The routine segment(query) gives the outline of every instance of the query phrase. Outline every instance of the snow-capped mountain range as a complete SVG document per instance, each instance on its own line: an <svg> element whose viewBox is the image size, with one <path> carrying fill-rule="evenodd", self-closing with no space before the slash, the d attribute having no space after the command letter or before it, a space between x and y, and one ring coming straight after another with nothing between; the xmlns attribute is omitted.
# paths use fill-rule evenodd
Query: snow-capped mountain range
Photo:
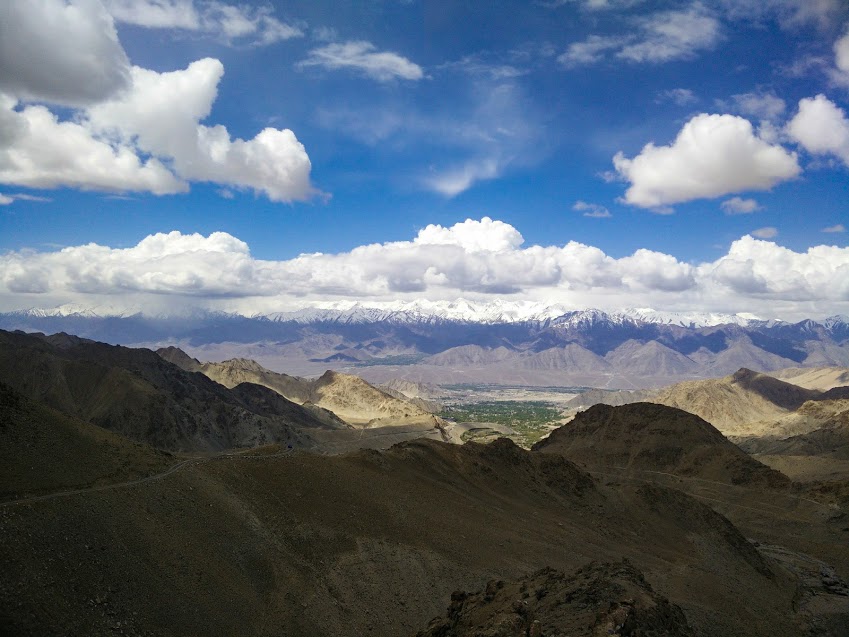
<svg viewBox="0 0 849 637"><path fill-rule="evenodd" d="M449 322L486 324L539 323L554 323L575 327L603 322L611 324L639 323L669 325L696 328L726 325L750 326L782 323L774 319L766 320L751 314L741 314L662 311L646 308L627 308L616 311L604 311L597 309L574 309L562 305L525 301L494 301L485 303L459 299L455 301L432 301L424 300L368 303L348 301L318 303L296 310L266 313L244 314L196 309L173 314L148 314L140 307L97 306L85 307L78 304L67 304L48 309L36 308L12 312L7 314L37 318L58 317L103 318L111 317L122 318L141 315L150 318L198 318L218 316L240 317L306 324L325 322L352 323L430 323ZM835 316L816 322L824 326L849 322L849 317Z"/></svg>
<svg viewBox="0 0 849 637"><path fill-rule="evenodd" d="M794 322L771 320L745 314L666 312L643 308L608 312L596 309L575 309L542 303L505 301L484 303L461 300L452 302L422 301L373 304L355 302L318 304L304 309L248 316L200 309L156 316L134 308L64 306L47 310L29 310L0 314L0 329L67 333L108 343L154 347L177 345L201 360L214 361L237 357L257 359L270 369L300 375L321 374L327 367L356 373L373 382L384 382L392 378L441 383L481 382L503 384L611 387L661 386L681 379L724 376L742 367L763 371L792 367L849 366L849 316Z"/></svg>

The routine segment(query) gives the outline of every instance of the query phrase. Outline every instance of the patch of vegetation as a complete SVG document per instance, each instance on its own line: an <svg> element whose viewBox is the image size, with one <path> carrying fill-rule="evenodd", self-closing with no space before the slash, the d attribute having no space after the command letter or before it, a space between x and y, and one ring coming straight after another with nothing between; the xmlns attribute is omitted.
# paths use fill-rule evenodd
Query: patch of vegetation
<svg viewBox="0 0 849 637"><path fill-rule="evenodd" d="M517 436L510 436L520 446L528 448L543 438L555 427L562 416L560 410L543 401L488 401L484 402L450 406L438 415L456 422L491 423L509 426L516 432ZM463 436L464 442L468 435L473 435L479 429L472 429Z"/></svg>
<svg viewBox="0 0 849 637"><path fill-rule="evenodd" d="M594 388L590 387L580 386L538 386L516 385L503 385L484 383L460 383L456 384L445 384L440 386L444 389L451 391L472 391L483 392L503 390L520 390L528 392L579 394Z"/></svg>

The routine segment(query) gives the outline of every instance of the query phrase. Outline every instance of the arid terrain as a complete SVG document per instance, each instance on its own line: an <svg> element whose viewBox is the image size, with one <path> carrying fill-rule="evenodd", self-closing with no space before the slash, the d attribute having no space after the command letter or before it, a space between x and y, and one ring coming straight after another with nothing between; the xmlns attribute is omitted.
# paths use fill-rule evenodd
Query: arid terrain
<svg viewBox="0 0 849 637"><path fill-rule="evenodd" d="M527 451L505 438L459 444L473 427L435 418L427 426L407 421L404 391L429 401L461 396L453 408L471 409L469 387L444 390L403 382L388 386L393 395L344 375L334 392L320 391L341 378L336 373L315 381L288 380L243 360L228 366L240 373L221 386L174 350L165 359L151 352L107 346L66 336L48 337L3 333L0 403L3 477L0 513L0 633L16 635L313 635L634 634L728 636L849 635L849 483L838 475L795 482L757 459L801 457L800 443L776 438L790 447L750 456L723 436L720 428L683 409L651 403L591 407ZM837 390L805 389L745 374L730 381L784 409L768 416L784 418L808 404L826 406L815 416L830 419ZM578 392L515 388L499 403L491 387L477 405L493 414L527 424L520 405L540 405L531 414L561 413ZM121 401L146 417L131 427L121 426ZM271 387L285 381L304 390L294 403ZM343 409L334 414L331 405L362 409L360 419ZM517 400L521 392L555 402ZM244 382L248 371L264 383Z"/></svg>

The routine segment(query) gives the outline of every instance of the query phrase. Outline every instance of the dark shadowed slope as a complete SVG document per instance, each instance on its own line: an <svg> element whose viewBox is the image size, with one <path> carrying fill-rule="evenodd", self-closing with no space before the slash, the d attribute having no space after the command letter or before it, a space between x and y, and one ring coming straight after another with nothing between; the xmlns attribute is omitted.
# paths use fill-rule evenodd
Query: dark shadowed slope
<svg viewBox="0 0 849 637"><path fill-rule="evenodd" d="M571 637L595 637L601 635L650 635L654 637L690 637L694 635L681 609L656 593L637 569L626 560L618 563L591 563L568 576L549 567L515 581L490 580L484 590L474 593L454 592L446 616L434 619L417 637L479 637L483 635L537 635L567 635Z"/></svg>
<svg viewBox="0 0 849 637"><path fill-rule="evenodd" d="M271 391L260 388L254 392L234 392L200 374L187 372L148 350L106 345L62 334L48 337L0 331L0 379L27 396L62 412L159 448L173 450L216 450L278 442L301 446L312 446L309 429L329 427L328 420L290 402L284 406ZM264 401L257 394L262 392L269 394ZM280 408L275 413L272 404Z"/></svg>
<svg viewBox="0 0 849 637"><path fill-rule="evenodd" d="M27 398L7 385L0 383L0 501L13 496L26 496L127 481L157 473L176 461L170 455L133 441L99 427L65 415Z"/></svg>
<svg viewBox="0 0 849 637"><path fill-rule="evenodd" d="M490 579L514 579L548 566L569 573L591 561L616 562L626 556L656 592L681 608L697 634L718 637L800 635L794 604L798 580L763 557L726 519L686 495L654 486L601 486L560 455L525 452L503 439L487 446L415 441L385 451L326 457L303 453L266 458L230 456L187 467L167 478L134 486L0 508L0 632L18 635L72 634L77 635L226 635L354 637L413 634L449 605L452 590L478 590ZM648 594L637 584L634 595Z"/></svg>
<svg viewBox="0 0 849 637"><path fill-rule="evenodd" d="M534 446L535 451L560 454L580 464L664 472L736 484L758 483L778 486L789 482L785 477L754 460L728 440L713 426L699 417L679 409L651 403L633 403L620 406L597 405L576 415L573 421L559 428Z"/></svg>

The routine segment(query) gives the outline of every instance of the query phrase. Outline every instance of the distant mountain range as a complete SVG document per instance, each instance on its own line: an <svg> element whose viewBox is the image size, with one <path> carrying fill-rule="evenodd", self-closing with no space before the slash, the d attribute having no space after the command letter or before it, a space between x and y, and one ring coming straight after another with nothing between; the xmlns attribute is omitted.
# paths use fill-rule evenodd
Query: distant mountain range
<svg viewBox="0 0 849 637"><path fill-rule="evenodd" d="M606 312L594 309L572 310L538 303L506 302L489 303L416 301L371 305L340 303L296 311L252 316L202 311L176 316L151 316L108 309L64 306L50 310L29 310L0 314L0 328L53 333L62 331L105 342L152 347L174 345L203 360L252 358L271 370L315 377L329 368L355 372L371 382L385 382L393 378L436 383L476 382L536 385L579 385L614 388L658 387L681 380L724 376L744 367L764 372L791 367L849 366L849 317L839 316L793 323L745 315L680 313L640 309Z"/></svg>

